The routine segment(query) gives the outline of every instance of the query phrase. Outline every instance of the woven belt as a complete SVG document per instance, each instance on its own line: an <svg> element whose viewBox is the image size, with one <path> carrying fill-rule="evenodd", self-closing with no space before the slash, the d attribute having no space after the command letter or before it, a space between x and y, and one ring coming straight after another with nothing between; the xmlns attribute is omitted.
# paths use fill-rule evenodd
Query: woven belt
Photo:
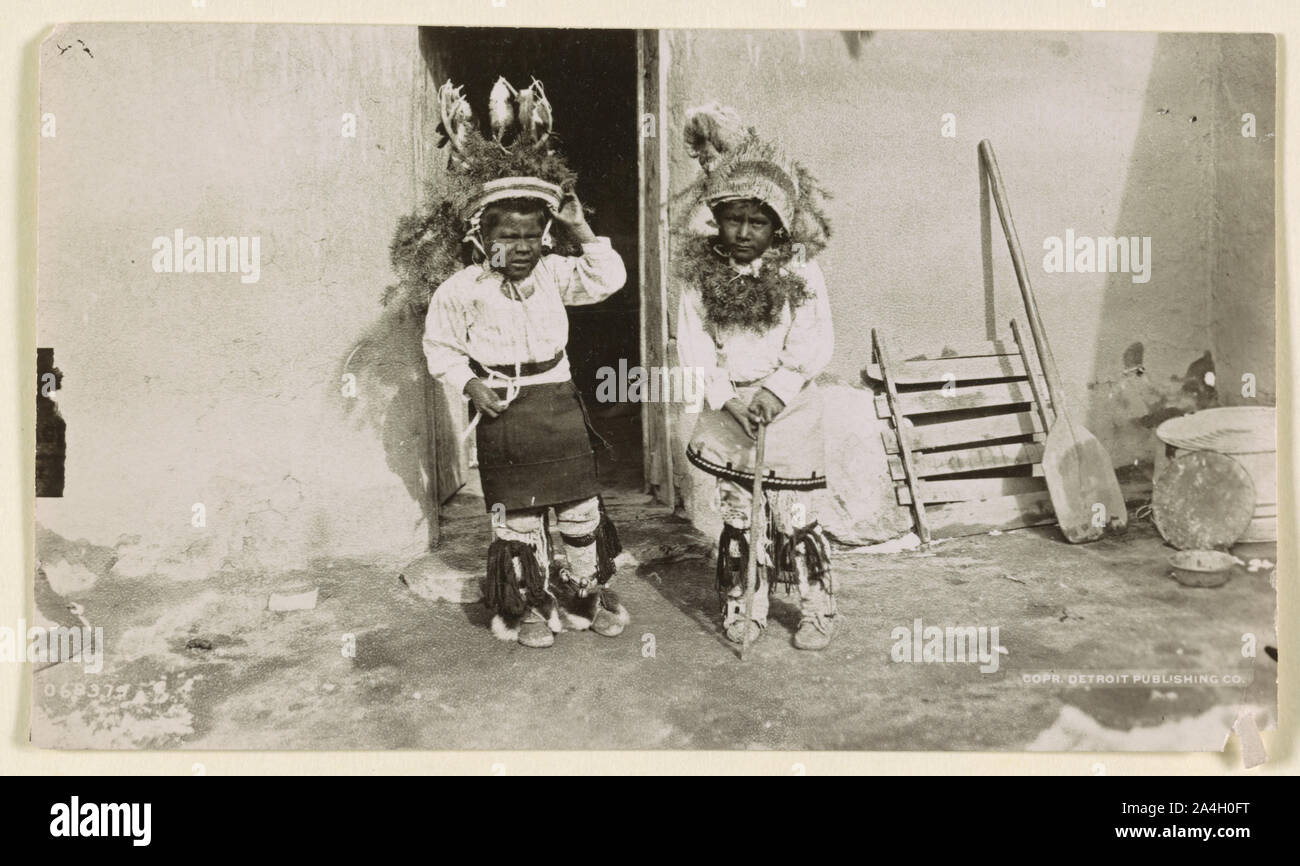
<svg viewBox="0 0 1300 866"><path fill-rule="evenodd" d="M514 364L498 365L484 365L473 359L469 359L471 370L480 378L488 376L489 372L494 372L506 377L526 377L539 375L553 369L560 363L564 356L563 349L554 358L546 361L527 362L519 364L517 368Z"/></svg>

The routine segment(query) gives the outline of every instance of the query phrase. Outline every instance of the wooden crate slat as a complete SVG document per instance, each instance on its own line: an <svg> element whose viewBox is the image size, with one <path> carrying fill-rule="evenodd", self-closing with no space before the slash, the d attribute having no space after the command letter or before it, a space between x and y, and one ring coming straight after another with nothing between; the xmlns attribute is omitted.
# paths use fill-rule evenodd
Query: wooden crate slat
<svg viewBox="0 0 1300 866"><path fill-rule="evenodd" d="M933 537L957 537L987 533L994 530L1002 531L1055 522L1050 496L1046 491L1005 496L982 500L932 506L926 510Z"/></svg>
<svg viewBox="0 0 1300 866"><path fill-rule="evenodd" d="M1011 334L1000 336L994 340L965 343L954 346L946 346L941 349L910 356L904 360L908 362L921 359L928 360L941 360L949 358L959 358L1013 355L1019 355L1020 351Z"/></svg>
<svg viewBox="0 0 1300 866"><path fill-rule="evenodd" d="M933 452L914 455L917 474L923 477L935 475L999 468L1018 465L1040 463L1044 449L1040 443L1018 443L987 446L946 452Z"/></svg>
<svg viewBox="0 0 1300 866"><path fill-rule="evenodd" d="M887 391L873 400L877 416L892 421L892 429L881 432L898 503L913 509L922 541L1044 524L1056 521L1041 464L1046 428L1043 393L1032 346L1024 345L1021 329L1012 321L1011 336L942 350L900 362L892 346L883 346L873 330L874 362L862 371L867 384L883 382ZM912 424L910 416L987 409L993 414L929 424ZM978 473L994 477L938 478L961 473ZM1011 438L1031 439L1015 443L987 444ZM964 387L955 383L1001 379ZM922 386L919 390L899 391L899 386Z"/></svg>
<svg viewBox="0 0 1300 866"><path fill-rule="evenodd" d="M931 481L922 481L919 486L923 503L927 504L958 502L996 498L1002 496L1034 493L1047 490L1044 477L1018 477L983 478ZM896 491L899 505L911 505L910 489L900 486Z"/></svg>
<svg viewBox="0 0 1300 866"><path fill-rule="evenodd" d="M1043 471L1041 465L1041 443L1026 443L1028 445L1039 449L1036 454L1016 455L1023 459L991 466L979 466L968 469L948 469L943 466L925 465L921 462L927 456L941 456L946 455L954 457L971 453L967 451L941 452L935 455L915 454L918 461L917 470L921 477L968 471L986 468L1000 468L1033 463L1032 474L1036 477L1043 477ZM906 476L898 455L887 455L887 462L892 480L897 481L905 480Z"/></svg>
<svg viewBox="0 0 1300 866"><path fill-rule="evenodd" d="M903 415L908 415L1012 405L1032 402L1033 394L1027 382L1011 381L977 386L955 386L943 389L899 393L898 398ZM888 398L883 394L875 397L877 417L889 418Z"/></svg>
<svg viewBox="0 0 1300 866"><path fill-rule="evenodd" d="M1026 375L1022 358L1017 355L956 358L932 360L897 362L891 366L890 373L895 385L905 385L1013 378L1022 378ZM879 364L870 364L864 371L864 375L875 381L884 381Z"/></svg>
<svg viewBox="0 0 1300 866"><path fill-rule="evenodd" d="M933 536L946 538L986 533L995 530L1004 531L1031 526L1054 523L1056 519L1048 491L1011 495L975 501L927 506L927 516ZM1126 502L1138 502L1150 497L1151 483L1143 481L1121 485Z"/></svg>
<svg viewBox="0 0 1300 866"><path fill-rule="evenodd" d="M1042 367L1032 342L1024 342L1017 320L1013 318L1009 324L1021 354L1022 361L1027 371L1026 376L1034 400L1032 408L1045 424L1050 426L1055 418L1056 408L1052 406L1046 382L1041 373Z"/></svg>
<svg viewBox="0 0 1300 866"><path fill-rule="evenodd" d="M969 443L974 444L990 440L1044 434L1043 426L1037 412L1020 412L920 426L905 427L908 444L912 449L920 450L960 445ZM897 437L894 430L884 431L884 444L888 453L896 453L898 449Z"/></svg>
<svg viewBox="0 0 1300 866"><path fill-rule="evenodd" d="M917 473L910 448L904 440L897 458L904 473L904 480L911 489L913 502L911 508L916 520L917 534L923 544L928 544L931 537L926 516L924 503L920 499ZM897 404L898 392L890 370L883 378L890 405L891 417L896 428L901 429L904 421ZM890 354L884 342L879 336L877 330L873 328L871 333L875 359L882 371L889 370L891 366L889 358Z"/></svg>

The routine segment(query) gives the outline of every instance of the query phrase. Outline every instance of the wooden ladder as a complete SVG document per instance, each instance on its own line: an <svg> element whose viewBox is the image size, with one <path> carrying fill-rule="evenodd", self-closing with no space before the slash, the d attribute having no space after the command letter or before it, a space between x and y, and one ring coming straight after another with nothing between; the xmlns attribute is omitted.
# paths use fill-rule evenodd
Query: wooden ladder
<svg viewBox="0 0 1300 866"><path fill-rule="evenodd" d="M912 508L921 542L1049 523L1055 520L1041 465L1045 435L1054 417L1033 343L1022 340L1020 325L1013 319L1010 334L995 340L899 359L901 353L874 328L872 332L873 363L862 371L865 383L884 385L884 393L874 398L877 417L891 419L893 429L882 432L889 468L899 503Z"/></svg>

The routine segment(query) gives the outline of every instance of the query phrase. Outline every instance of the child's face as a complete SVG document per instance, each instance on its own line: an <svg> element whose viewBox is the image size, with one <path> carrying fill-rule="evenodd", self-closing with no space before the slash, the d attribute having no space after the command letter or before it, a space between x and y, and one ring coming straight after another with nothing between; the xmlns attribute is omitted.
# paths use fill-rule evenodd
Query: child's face
<svg viewBox="0 0 1300 866"><path fill-rule="evenodd" d="M746 264L762 255L771 245L775 226L758 201L731 201L720 204L715 211L715 217L719 230L719 240L737 263Z"/></svg>
<svg viewBox="0 0 1300 866"><path fill-rule="evenodd" d="M484 240L490 266L515 282L525 279L540 261L545 221L540 212L524 212L504 211L499 214L494 226L484 232Z"/></svg>

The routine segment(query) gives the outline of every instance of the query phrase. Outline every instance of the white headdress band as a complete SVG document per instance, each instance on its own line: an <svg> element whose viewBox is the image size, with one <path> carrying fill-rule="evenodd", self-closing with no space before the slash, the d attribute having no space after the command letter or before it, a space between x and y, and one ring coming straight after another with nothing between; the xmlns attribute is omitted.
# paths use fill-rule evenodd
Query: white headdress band
<svg viewBox="0 0 1300 866"><path fill-rule="evenodd" d="M484 183L479 192L464 208L463 215L467 220L473 220L480 216L485 208L496 201L512 198L528 198L541 200L552 209L558 209L563 201L563 191L560 186L535 177L506 177Z"/></svg>
<svg viewBox="0 0 1300 866"><path fill-rule="evenodd" d="M559 186L535 177L507 177L485 183L478 194L465 209L467 230L462 240L472 244L482 256L487 257L481 234L481 217L486 208L496 201L522 198L542 201L551 210L557 210L563 201L563 190ZM550 241L549 235L552 220L547 216L544 231L543 244L548 245Z"/></svg>

